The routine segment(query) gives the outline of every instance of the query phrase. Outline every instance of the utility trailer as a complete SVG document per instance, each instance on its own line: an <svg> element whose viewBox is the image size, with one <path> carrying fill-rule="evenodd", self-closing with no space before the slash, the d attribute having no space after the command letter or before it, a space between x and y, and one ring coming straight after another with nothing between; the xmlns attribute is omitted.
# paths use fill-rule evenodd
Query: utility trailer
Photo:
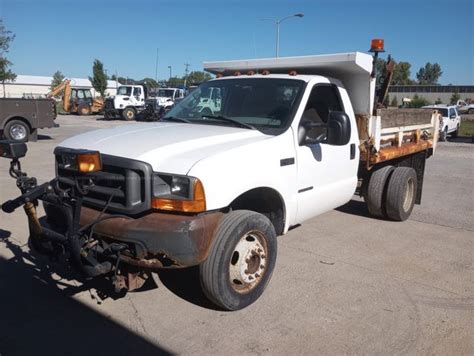
<svg viewBox="0 0 474 356"><path fill-rule="evenodd" d="M26 150L4 145L5 157L13 158L11 172L23 194L1 206L7 213L24 204L29 218L32 243L53 253L66 252L77 267L88 277L113 275L112 281L117 289L137 289L153 269L199 266L199 277L203 291L210 300L226 310L241 309L257 300L268 284L276 262L277 236L287 233L291 227L347 203L356 192L364 197L371 215L402 221L409 217L415 203L420 203L426 159L433 154L437 139L439 114L430 110L390 110L379 107L388 86L377 89L372 56L358 52L338 54L204 63L204 69L216 75L215 79L202 84L176 105L158 122L124 126L82 134L65 140L55 150L57 178L41 186L21 172L18 159ZM32 204L43 199L48 225L40 225ZM201 104L213 92L217 104L212 113L204 113Z"/></svg>

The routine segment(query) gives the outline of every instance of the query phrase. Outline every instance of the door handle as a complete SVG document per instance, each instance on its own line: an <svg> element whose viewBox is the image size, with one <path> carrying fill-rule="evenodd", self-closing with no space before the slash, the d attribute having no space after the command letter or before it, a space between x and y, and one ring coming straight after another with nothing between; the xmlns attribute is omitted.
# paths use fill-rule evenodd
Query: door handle
<svg viewBox="0 0 474 356"><path fill-rule="evenodd" d="M350 158L351 160L355 159L356 153L356 147L355 143L352 143L350 146Z"/></svg>

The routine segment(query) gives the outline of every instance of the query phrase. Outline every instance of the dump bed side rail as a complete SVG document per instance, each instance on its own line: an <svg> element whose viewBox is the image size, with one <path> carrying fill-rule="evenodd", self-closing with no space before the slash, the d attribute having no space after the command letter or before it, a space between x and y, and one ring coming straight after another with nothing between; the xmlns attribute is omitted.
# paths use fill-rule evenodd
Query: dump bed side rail
<svg viewBox="0 0 474 356"><path fill-rule="evenodd" d="M365 162L368 169L375 164L430 149L434 152L438 138L440 117L437 111L433 111L429 109L381 109L377 111L377 115L368 117L363 115L357 115L357 123L360 140L361 161Z"/></svg>

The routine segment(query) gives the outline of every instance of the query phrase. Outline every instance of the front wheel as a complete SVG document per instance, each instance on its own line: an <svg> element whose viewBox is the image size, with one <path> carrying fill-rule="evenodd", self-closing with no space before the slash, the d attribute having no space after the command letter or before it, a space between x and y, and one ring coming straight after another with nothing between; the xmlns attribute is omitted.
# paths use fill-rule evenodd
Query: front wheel
<svg viewBox="0 0 474 356"><path fill-rule="evenodd" d="M125 108L122 113L123 118L127 121L131 121L135 119L136 115L135 109L131 108Z"/></svg>
<svg viewBox="0 0 474 356"><path fill-rule="evenodd" d="M217 305L227 310L237 310L242 309L256 301L264 291L271 277L276 261L277 249L276 232L268 218L261 214L244 210L237 210L226 215L217 229L216 237L208 257L200 267L200 279L202 288L207 297Z"/></svg>

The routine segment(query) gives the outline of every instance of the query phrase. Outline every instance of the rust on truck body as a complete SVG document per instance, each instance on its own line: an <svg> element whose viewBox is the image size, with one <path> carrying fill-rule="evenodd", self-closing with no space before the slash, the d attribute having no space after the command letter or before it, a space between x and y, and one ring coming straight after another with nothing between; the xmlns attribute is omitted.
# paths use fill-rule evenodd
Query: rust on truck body
<svg viewBox="0 0 474 356"><path fill-rule="evenodd" d="M149 268L179 268L197 265L203 262L207 257L215 237L216 228L225 214L219 211L195 215L183 215L154 212L135 218L119 217L105 220L96 224L93 229L95 235L106 240L119 241L134 247L133 254L124 254L122 258L124 262L140 267ZM99 217L100 212L90 208L82 207L80 226L89 224ZM102 218L110 217L110 214L103 214Z"/></svg>

